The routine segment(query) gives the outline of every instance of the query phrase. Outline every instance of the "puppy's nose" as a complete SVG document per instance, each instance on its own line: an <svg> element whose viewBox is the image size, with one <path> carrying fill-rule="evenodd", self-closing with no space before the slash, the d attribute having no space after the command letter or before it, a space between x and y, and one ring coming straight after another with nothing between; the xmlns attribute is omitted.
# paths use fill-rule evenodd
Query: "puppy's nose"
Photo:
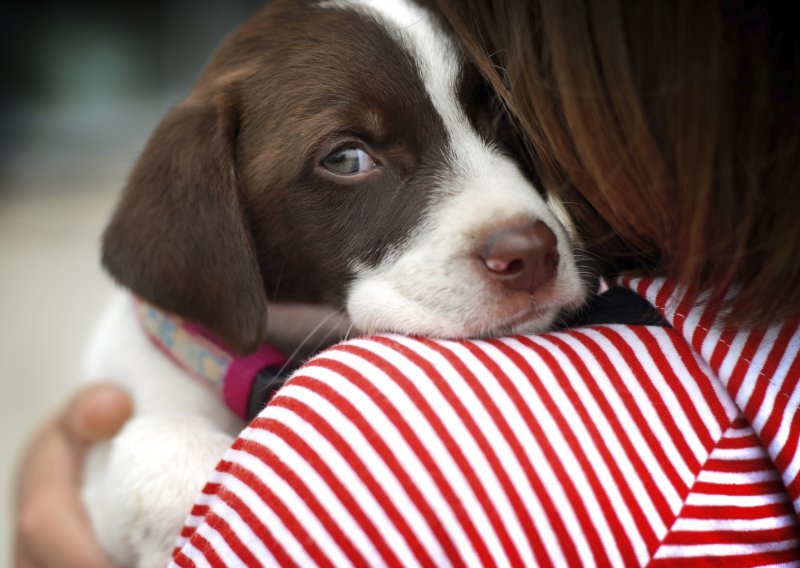
<svg viewBox="0 0 800 568"><path fill-rule="evenodd" d="M492 278L505 282L511 290L532 292L554 276L557 269L559 258L557 250L557 240L554 234L544 222L538 221L527 227L502 230L489 235L482 250L481 257Z"/></svg>

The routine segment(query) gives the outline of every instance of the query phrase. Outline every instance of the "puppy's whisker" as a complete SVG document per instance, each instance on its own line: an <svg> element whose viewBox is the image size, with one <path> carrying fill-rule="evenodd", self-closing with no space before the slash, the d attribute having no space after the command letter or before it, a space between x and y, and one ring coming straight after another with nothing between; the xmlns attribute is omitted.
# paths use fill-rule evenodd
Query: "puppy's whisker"
<svg viewBox="0 0 800 568"><path fill-rule="evenodd" d="M306 336L299 344L288 358L286 362L279 370L277 374L280 375L287 369L289 365L293 363L295 359L309 340L335 315L335 312L331 312L318 323Z"/></svg>
<svg viewBox="0 0 800 568"><path fill-rule="evenodd" d="M286 265L286 259L284 259L281 265L277 278L276 282L275 287L272 294L272 301L275 301L277 299L280 286L282 279L283 272Z"/></svg>
<svg viewBox="0 0 800 568"><path fill-rule="evenodd" d="M332 327L316 345L310 353L314 354L318 353L323 346L327 343L329 338L336 332L344 317L344 314L340 314L339 319L336 325Z"/></svg>

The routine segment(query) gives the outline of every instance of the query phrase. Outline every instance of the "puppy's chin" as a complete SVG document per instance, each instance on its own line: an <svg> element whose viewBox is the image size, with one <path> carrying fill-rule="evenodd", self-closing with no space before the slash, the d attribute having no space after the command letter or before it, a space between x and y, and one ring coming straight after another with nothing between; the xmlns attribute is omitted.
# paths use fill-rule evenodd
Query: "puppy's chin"
<svg viewBox="0 0 800 568"><path fill-rule="evenodd" d="M555 306L553 307L541 308L528 310L508 320L492 323L480 329L466 329L451 338L458 339L474 338L472 339L491 338L518 335L531 335L551 331L561 326L562 317L566 312L563 308Z"/></svg>
<svg viewBox="0 0 800 568"><path fill-rule="evenodd" d="M366 303L363 296L349 305L352 321L361 333L371 334L384 333L397 333L406 335L423 336L440 339L475 339L540 333L554 329L559 323L566 312L565 307L557 304L551 306L526 309L511 315L492 314L490 308L484 306L466 305L459 313L443 313L394 293L392 302L381 305L374 303L376 297L371 295Z"/></svg>
<svg viewBox="0 0 800 568"><path fill-rule="evenodd" d="M528 310L513 318L509 321L500 323L478 337L498 337L510 335L522 335L540 333L553 329L555 322L560 311L556 306L549 308L541 308Z"/></svg>

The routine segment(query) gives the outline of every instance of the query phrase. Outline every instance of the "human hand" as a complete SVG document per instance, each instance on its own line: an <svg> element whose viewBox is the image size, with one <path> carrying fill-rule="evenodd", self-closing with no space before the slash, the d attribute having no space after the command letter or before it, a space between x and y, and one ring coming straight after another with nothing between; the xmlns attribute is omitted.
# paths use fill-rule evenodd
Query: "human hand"
<svg viewBox="0 0 800 568"><path fill-rule="evenodd" d="M16 568L49 567L71 567L100 568L113 566L112 562L97 543L82 504L80 494L80 481L83 459L88 448L94 443L112 437L131 416L133 409L132 399L126 392L112 385L96 384L85 388L76 394L58 415L44 424L29 443L19 468L15 564Z"/></svg>

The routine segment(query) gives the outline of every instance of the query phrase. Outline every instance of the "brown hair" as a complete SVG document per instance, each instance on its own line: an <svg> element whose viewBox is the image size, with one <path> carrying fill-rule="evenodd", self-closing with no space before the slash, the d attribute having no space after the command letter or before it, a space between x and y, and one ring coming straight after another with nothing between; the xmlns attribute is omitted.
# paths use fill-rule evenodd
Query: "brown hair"
<svg viewBox="0 0 800 568"><path fill-rule="evenodd" d="M733 283L741 290L730 303L732 324L766 324L800 312L800 51L790 18L758 3L637 0L437 0L442 12L522 129L543 185L570 206L587 246L606 262L605 273L631 268L666 275L687 286L699 287L720 298Z"/></svg>

